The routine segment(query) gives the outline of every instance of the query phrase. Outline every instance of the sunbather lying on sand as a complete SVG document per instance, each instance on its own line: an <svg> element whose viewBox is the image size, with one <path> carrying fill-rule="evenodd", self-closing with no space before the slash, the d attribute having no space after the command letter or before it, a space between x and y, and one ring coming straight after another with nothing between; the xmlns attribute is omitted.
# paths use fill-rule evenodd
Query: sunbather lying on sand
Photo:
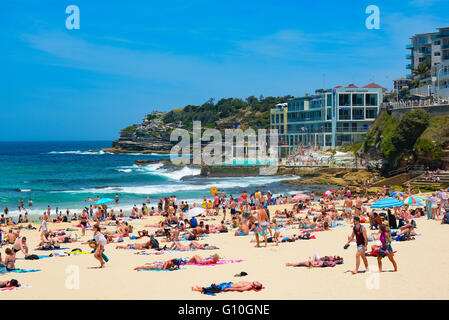
<svg viewBox="0 0 449 320"><path fill-rule="evenodd" d="M186 245L184 245L179 242L174 242L170 248L168 249L171 250L189 251L191 250L198 249L207 250L218 249L217 247L208 245L209 244L204 244L204 245L194 241L193 240L190 244Z"/></svg>
<svg viewBox="0 0 449 320"><path fill-rule="evenodd" d="M138 243L130 244L122 246L118 245L117 244L116 249L128 249L141 250L150 249L151 247L151 241L149 241L145 243Z"/></svg>
<svg viewBox="0 0 449 320"><path fill-rule="evenodd" d="M19 282L15 279L12 279L8 281L0 281L0 288L4 288L19 287L21 286Z"/></svg>
<svg viewBox="0 0 449 320"><path fill-rule="evenodd" d="M332 256L319 257L315 256L312 258L310 258L306 261L295 263L286 263L286 266L301 267L299 266L314 267L333 267L337 264L342 264L344 259L338 256L330 257Z"/></svg>
<svg viewBox="0 0 449 320"><path fill-rule="evenodd" d="M221 292L228 292L233 291L242 292L254 290L258 291L262 289L263 285L259 282L255 281L256 282L252 282L240 281L242 282L232 283L233 282L224 283L218 284L220 285L213 284L209 287L202 287L198 286L192 287L192 291L196 291L205 294L210 293L208 294L213 294Z"/></svg>
<svg viewBox="0 0 449 320"><path fill-rule="evenodd" d="M204 259L197 255L194 255L190 260L189 258L188 263L195 264L207 265L210 264L216 264L219 260L220 258L218 254L214 254L214 255Z"/></svg>
<svg viewBox="0 0 449 320"><path fill-rule="evenodd" d="M180 260L178 259L172 259L166 262L154 262L148 265L140 266L133 269L138 271L143 270L174 270L179 269L180 264Z"/></svg>

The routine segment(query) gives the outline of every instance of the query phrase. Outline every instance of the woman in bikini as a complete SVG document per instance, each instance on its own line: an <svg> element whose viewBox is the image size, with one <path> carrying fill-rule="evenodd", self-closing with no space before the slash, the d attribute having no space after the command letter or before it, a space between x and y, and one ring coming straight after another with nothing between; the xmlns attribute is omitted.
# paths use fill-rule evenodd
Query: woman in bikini
<svg viewBox="0 0 449 320"><path fill-rule="evenodd" d="M394 272L397 272L397 265L395 261L393 256L394 256L392 247L391 246L391 241L389 233L388 234L386 225L382 224L380 226L381 235L380 233L380 240L382 244L382 245L381 249L385 252L387 256L393 265L394 269ZM378 254L377 261L378 259L378 264L379 272L382 272L382 256Z"/></svg>
<svg viewBox="0 0 449 320"><path fill-rule="evenodd" d="M4 264L6 265L6 269L7 271L11 271L15 270L15 263L16 259L15 254L10 248L6 248L5 251L5 257Z"/></svg>
<svg viewBox="0 0 449 320"><path fill-rule="evenodd" d="M88 224L90 225L88 221L88 215L86 210L83 210L83 211L79 218L80 218L80 223L82 227L82 236L86 235L85 234L85 231Z"/></svg>
<svg viewBox="0 0 449 320"><path fill-rule="evenodd" d="M214 254L214 255L204 259L197 255L195 255L190 259L188 261L189 264L199 264L203 265L216 264L219 260L220 258L218 254Z"/></svg>
<svg viewBox="0 0 449 320"><path fill-rule="evenodd" d="M180 260L178 259L173 259L163 263L165 262L154 262L148 265L137 267L133 269L138 271L141 270L168 270L172 271L178 269L179 269L180 264Z"/></svg>

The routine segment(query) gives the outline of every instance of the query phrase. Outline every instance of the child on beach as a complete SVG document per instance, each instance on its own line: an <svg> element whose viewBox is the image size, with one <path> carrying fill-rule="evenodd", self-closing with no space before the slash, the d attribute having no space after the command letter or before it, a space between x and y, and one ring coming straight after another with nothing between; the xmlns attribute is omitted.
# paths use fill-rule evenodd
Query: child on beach
<svg viewBox="0 0 449 320"><path fill-rule="evenodd" d="M106 243L106 239L100 230L100 226L98 224L93 226L94 236L94 237L96 244L96 250L94 254L94 256L100 263L100 268L104 268L105 264L104 260L102 255L104 251Z"/></svg>

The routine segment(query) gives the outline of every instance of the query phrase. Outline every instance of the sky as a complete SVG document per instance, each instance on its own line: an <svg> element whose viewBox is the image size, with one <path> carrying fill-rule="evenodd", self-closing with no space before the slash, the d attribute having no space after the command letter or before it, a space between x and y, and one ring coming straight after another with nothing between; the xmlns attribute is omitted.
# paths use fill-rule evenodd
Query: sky
<svg viewBox="0 0 449 320"><path fill-rule="evenodd" d="M122 128L141 121L144 116L154 110L167 111L190 104L199 105L211 98L218 99L230 97L303 95L324 87L328 88L353 83L359 86L374 82L391 89L393 79L407 75L406 46L415 33L435 32L437 27L449 26L449 0L408 0L293 1L239 0L216 1L196 0L171 1L55 0L51 1L16 0L3 2L0 14L0 55L1 67L0 88L0 141L116 140ZM66 8L74 4L80 9L80 29L66 29ZM369 15L365 12L368 5L377 5L380 11L380 29L367 29L365 22Z"/></svg>

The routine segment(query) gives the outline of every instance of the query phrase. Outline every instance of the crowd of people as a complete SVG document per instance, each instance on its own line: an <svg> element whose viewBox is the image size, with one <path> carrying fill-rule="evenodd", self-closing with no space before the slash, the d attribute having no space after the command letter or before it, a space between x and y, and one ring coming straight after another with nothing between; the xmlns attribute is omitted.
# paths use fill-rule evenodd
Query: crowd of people
<svg viewBox="0 0 449 320"><path fill-rule="evenodd" d="M346 241L345 250L353 241L357 247L354 274L358 273L361 259L367 269L368 242L379 241L381 245L375 251L378 261L379 271L382 271L382 258L388 257L393 266L394 272L398 270L392 246L393 241L415 240L416 219L425 216L427 209L405 205L385 210L372 209L371 205L378 200L390 196L403 200L414 194L411 187L404 193L394 192L393 188L384 186L380 192L370 195L362 188L330 190L319 197L312 192L298 200L291 196L273 194L269 191L265 192L258 189L251 193L244 191L238 196L228 195L222 190L217 190L211 199L204 198L200 204L190 204L184 201L178 202L176 195L159 200L156 207L152 207L148 197L139 210L135 204L128 216L121 210L117 212L105 204L85 207L79 215L70 216L69 209L64 216L57 208L53 217L50 205L39 219L39 229L24 221L11 224L4 220L0 229L2 247L6 246L3 258L0 253L0 266L9 271L16 269L16 254L21 252L26 259L34 259L35 255L31 254L26 237L21 235L22 230L37 230L40 234L40 241L36 245L35 250L47 250L60 248L61 243L78 242L89 245L95 258L103 269L108 261L105 250L108 243L117 243L115 248L141 251L152 250L159 252L170 251L218 250L214 244L197 242L212 233L228 233L232 230L231 236L240 237L253 237L248 241L258 247L263 243L266 248L270 242L277 246L297 241L315 239L314 233L331 231L335 227L352 224L352 232ZM177 270L182 264L214 264L220 260L218 253L206 258L196 255L186 261L175 259L136 267L136 270ZM440 219L442 223L449 223L449 204L446 194L443 190L431 195L427 200L431 205L429 218ZM315 256L305 261L285 264L286 266L331 267L343 263L343 259L338 256ZM48 223L52 222L54 227L60 221L74 222L81 230L81 237L76 233L69 233L78 229L50 230ZM132 221L144 219L149 216L160 216L158 224L148 225L142 230L134 230ZM198 218L216 217L221 215L219 224L205 223ZM126 237L136 240L141 239L145 241L124 245L117 244ZM82 242L81 239L91 227L94 237L89 241ZM289 204L282 209L273 209L272 205ZM11 280L0 285L13 285L19 283ZM248 288L260 288L260 285L248 284ZM204 288L194 287L193 291L204 291ZM119 204L119 195L114 198L115 203ZM295 230L295 234L289 234L289 230ZM167 242L163 247L159 242Z"/></svg>

